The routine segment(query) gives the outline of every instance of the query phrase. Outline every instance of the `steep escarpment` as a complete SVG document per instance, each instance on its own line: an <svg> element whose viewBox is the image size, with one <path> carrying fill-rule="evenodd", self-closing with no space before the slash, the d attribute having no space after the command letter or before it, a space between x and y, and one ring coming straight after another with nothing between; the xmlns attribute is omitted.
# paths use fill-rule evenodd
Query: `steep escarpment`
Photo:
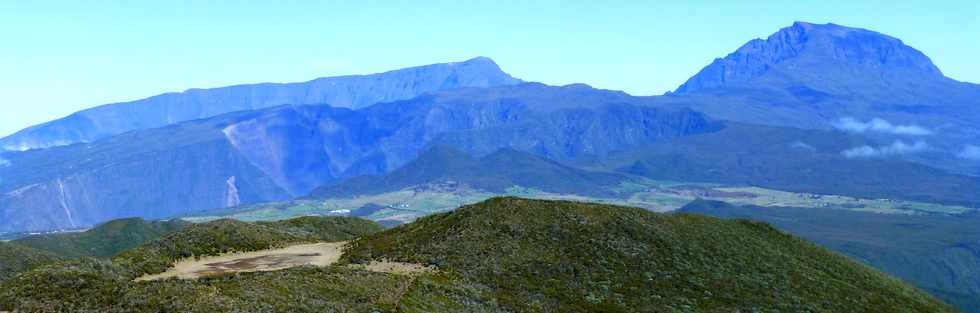
<svg viewBox="0 0 980 313"><path fill-rule="evenodd" d="M818 79L838 78L871 79L875 82L892 81L922 81L945 80L944 76L925 54L904 44L901 40L872 31L833 24L815 24L797 21L792 26L784 28L765 39L754 39L727 56L714 61L678 88L676 93L687 93L745 83L771 75L784 75L788 78L807 79L807 83L816 83ZM825 87L853 85L856 81L828 81L821 84Z"/></svg>
<svg viewBox="0 0 980 313"><path fill-rule="evenodd" d="M358 110L319 105L278 107L261 110L237 112L156 129L132 132L87 144L3 154L10 164L0 168L0 213L7 221L0 230L21 230L80 227L115 218L135 216L159 218L196 210L279 200L305 195L316 187L354 176L385 174L415 159L425 148L441 144L454 146L466 153L481 156L506 147L554 160L568 161L605 155L611 152L679 136L716 131L720 125L701 114L685 109L665 109L648 106L646 100L621 93L582 86L553 87L537 84L481 89L462 89L431 94L408 100L384 103Z"/></svg>
<svg viewBox="0 0 980 313"><path fill-rule="evenodd" d="M76 113L64 118L28 128L8 137L0 139L0 150L23 150L65 145L80 142L89 142L129 131L153 128L190 120L210 117L234 111L259 109L288 104L316 104L327 103L337 107L360 108L377 103L411 98L427 92L465 87L487 87L518 84L522 82L505 73L489 58L479 57L463 62L444 63L409 68L369 75L359 75L319 78L308 82L283 84L269 83L233 86L209 89L192 89L179 93L169 93L135 101L103 105Z"/></svg>

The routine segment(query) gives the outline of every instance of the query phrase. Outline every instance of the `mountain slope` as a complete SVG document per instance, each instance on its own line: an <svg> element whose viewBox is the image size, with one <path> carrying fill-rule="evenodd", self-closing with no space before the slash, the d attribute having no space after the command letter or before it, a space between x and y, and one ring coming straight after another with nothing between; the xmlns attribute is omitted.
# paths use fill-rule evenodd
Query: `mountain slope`
<svg viewBox="0 0 980 313"><path fill-rule="evenodd" d="M89 230L77 233L68 233L30 236L12 241L20 245L50 252L60 256L73 258L84 257L110 257L122 251L133 248L145 242L153 240L184 227L189 223L180 220L162 221L147 221L140 218L130 218L126 219L115 220L100 224Z"/></svg>
<svg viewBox="0 0 980 313"><path fill-rule="evenodd" d="M592 172L566 166L528 153L506 148L479 158L469 156L450 146L435 146L404 166L383 176L362 176L343 181L337 184L318 188L311 193L310 198L350 197L360 195L372 195L431 184L448 183L463 185L485 191L500 193L513 186L533 188L549 192L585 195L603 195L609 192L601 188L614 186L628 179L622 174Z"/></svg>
<svg viewBox="0 0 980 313"><path fill-rule="evenodd" d="M234 111L258 109L288 104L329 104L333 106L358 109L380 102L386 102L411 98L427 92L465 87L485 87L517 84L522 82L505 73L489 58L479 57L467 61L414 67L375 74L320 78L302 83L276 84L270 83L234 86L209 89L191 89L181 93L169 93L135 101L104 105L75 113L65 118L34 126L0 140L0 150L23 150L65 145L78 142L88 142L129 131L159 127L183 121L210 117Z"/></svg>
<svg viewBox="0 0 980 313"><path fill-rule="evenodd" d="M700 200L683 207L679 212L703 214L725 218L750 219L768 223L793 234L854 258L883 271L901 278L929 292L966 312L975 313L980 311L980 272L975 265L980 263L980 234L976 227L980 217L976 213L954 216L931 214L914 215L900 214L882 214L844 210L811 208L736 206L721 202Z"/></svg>
<svg viewBox="0 0 980 313"><path fill-rule="evenodd" d="M384 259L434 265L490 287L502 306L522 312L667 312L681 310L704 312L761 311L884 312L892 311L951 312L946 306L907 285L848 259L776 230L765 224L743 221L726 221L694 215L663 215L639 209L572 202L498 198L450 212L422 218L416 222L363 238L353 243L345 258L353 262Z"/></svg>
<svg viewBox="0 0 980 313"><path fill-rule="evenodd" d="M815 24L798 22L764 39L752 40L728 56L714 61L668 96L655 98L655 102L694 109L719 119L766 125L821 129L840 128L874 137L888 137L921 140L929 146L928 151L903 158L950 170L980 175L975 162L958 156L966 145L980 145L980 85L961 82L945 77L926 55L895 38L872 31L831 24ZM854 123L883 125L875 128L865 127Z"/></svg>
<svg viewBox="0 0 980 313"><path fill-rule="evenodd" d="M856 89L866 86L898 81L907 82L927 82L947 79L925 54L904 44L901 40L872 31L833 24L814 24L796 21L792 26L782 29L765 40L753 39L728 56L714 61L678 88L675 93L690 93L760 80L779 75L808 85L822 83L825 88L839 88L846 86ZM844 78L844 81L823 81L831 78ZM895 86L903 89L910 86Z"/></svg>
<svg viewBox="0 0 980 313"><path fill-rule="evenodd" d="M874 141L840 132L727 123L722 131L672 139L624 152L599 161L598 166L659 180L717 183L754 186L787 191L838 195L875 199L880 198L962 205L969 207L980 205L980 196L975 191L980 189L980 178L953 174L923 165L891 158L870 158L848 157L845 151L864 146L879 146Z"/></svg>
<svg viewBox="0 0 980 313"><path fill-rule="evenodd" d="M10 164L0 168L0 215L6 220L0 231L80 227L120 217L163 218L186 212L261 202L279 201L307 194L316 187L361 175L379 175L398 168L417 157L426 147L441 144L452 145L467 153L482 156L506 147L561 161L604 155L615 151L678 136L715 131L718 125L698 113L685 109L664 109L647 106L646 99L584 86L551 87L536 83L502 87L461 89L433 93L408 100L378 104L358 110L317 105L280 107L231 113L207 119L184 122L166 127L126 133L91 143L22 152L9 152L2 155Z"/></svg>
<svg viewBox="0 0 980 313"><path fill-rule="evenodd" d="M0 282L19 273L28 271L41 266L59 261L60 257L48 252L7 242L0 242Z"/></svg>

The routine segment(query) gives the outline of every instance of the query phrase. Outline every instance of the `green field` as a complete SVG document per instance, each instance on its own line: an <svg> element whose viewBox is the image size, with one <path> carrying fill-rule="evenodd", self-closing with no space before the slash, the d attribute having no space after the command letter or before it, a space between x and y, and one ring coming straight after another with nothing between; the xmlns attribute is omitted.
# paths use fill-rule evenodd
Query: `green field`
<svg viewBox="0 0 980 313"><path fill-rule="evenodd" d="M340 216L353 215L392 225L410 222L420 217L457 208L463 205L476 203L497 196L513 196L537 199L583 201L639 207L658 212L673 211L697 199L719 200L735 204L771 207L793 207L831 209L893 214L920 214L929 213L960 214L975 210L967 207L888 199L863 199L845 196L797 193L754 187L699 183L660 181L639 179L620 184L611 190L616 197L599 198L572 194L560 194L516 186L509 188L503 193L493 193L463 186L456 188L434 188L430 186L420 186L382 194L320 200L299 200L284 202L260 204L202 212L184 217L187 221L204 222L222 218L232 218L247 221L280 220L298 216ZM377 209L359 213L358 209L373 205Z"/></svg>

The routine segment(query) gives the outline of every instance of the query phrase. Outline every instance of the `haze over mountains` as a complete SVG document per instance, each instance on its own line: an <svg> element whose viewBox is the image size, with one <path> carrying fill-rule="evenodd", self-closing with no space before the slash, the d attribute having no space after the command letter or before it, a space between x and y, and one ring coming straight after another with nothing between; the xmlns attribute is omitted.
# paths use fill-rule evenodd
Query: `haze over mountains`
<svg viewBox="0 0 980 313"><path fill-rule="evenodd" d="M972 160L956 156L978 139L973 121L980 121L977 86L946 79L925 55L892 37L861 29L798 22L765 40L753 40L724 59L716 60L667 97L641 97L579 85L556 87L522 82L505 73L488 58L412 68L371 75L324 78L304 83L245 85L170 94L82 111L67 118L32 127L0 141L6 148L21 149L84 142L56 148L0 153L0 232L82 227L114 218L133 216L159 218L196 210L300 197L321 186L363 175L384 175L410 162L431 145L447 145L479 158L505 147L559 162L623 172L659 179L684 179L758 185L807 192L829 192L861 196L893 197L972 205L980 202L968 190L977 184ZM890 184L874 175L851 175L856 169L915 169L899 181L931 181L933 190L908 192L909 184ZM757 171L745 164L784 164L775 160L803 162L767 171ZM725 121L824 130L814 131L733 125ZM919 162L943 170L902 164L907 161Z"/></svg>
<svg viewBox="0 0 980 313"><path fill-rule="evenodd" d="M131 102L109 104L78 112L67 117L28 128L0 140L0 149L11 150L23 150L58 146L81 142L89 142L129 131L153 128L190 120L210 117L229 112L265 108L287 104L329 104L335 107L359 109L379 102L386 102L411 98L427 92L465 87L485 87L517 84L521 81L503 73L493 61L483 56L466 61L422 66L369 75L357 75L319 78L308 82L283 84L271 83L241 85L209 89L192 89L179 93L169 93Z"/></svg>
<svg viewBox="0 0 980 313"><path fill-rule="evenodd" d="M457 89L355 110L320 105L279 107L232 113L208 119L191 121L162 128L132 132L91 143L5 154L13 165L0 168L0 190L4 190L0 207L5 220L0 229L13 230L83 226L108 219L135 215L159 218L196 210L259 202L283 200L304 195L319 186L354 176L387 173L414 159L427 145L450 144L468 153L480 155L508 147L559 160L571 160L602 155L662 139L715 130L719 126L701 114L685 109L662 109L642 104L646 100L617 92L597 90L583 86L550 87L537 83L484 89Z"/></svg>

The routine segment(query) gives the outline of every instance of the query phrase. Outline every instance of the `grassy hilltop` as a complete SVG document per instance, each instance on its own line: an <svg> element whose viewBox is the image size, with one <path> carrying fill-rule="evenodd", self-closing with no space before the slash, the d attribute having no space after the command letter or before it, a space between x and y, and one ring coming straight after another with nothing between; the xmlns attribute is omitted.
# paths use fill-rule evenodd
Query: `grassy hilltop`
<svg viewBox="0 0 980 313"><path fill-rule="evenodd" d="M384 231L374 223L351 218L310 217L271 223L249 223L227 220L193 225L106 260L82 259L45 266L17 276L0 284L0 309L24 312L430 312L950 312L954 310L913 287L856 262L774 229L766 224L741 220L729 221L697 215L652 213L641 209L574 202L497 198ZM273 272L227 274L195 280L132 281L138 275L165 270L170 261L187 256L215 254L227 251L259 250L299 242L352 240L339 263L325 267L299 267ZM346 265L384 260L432 265L438 270L410 275L371 272Z"/></svg>

